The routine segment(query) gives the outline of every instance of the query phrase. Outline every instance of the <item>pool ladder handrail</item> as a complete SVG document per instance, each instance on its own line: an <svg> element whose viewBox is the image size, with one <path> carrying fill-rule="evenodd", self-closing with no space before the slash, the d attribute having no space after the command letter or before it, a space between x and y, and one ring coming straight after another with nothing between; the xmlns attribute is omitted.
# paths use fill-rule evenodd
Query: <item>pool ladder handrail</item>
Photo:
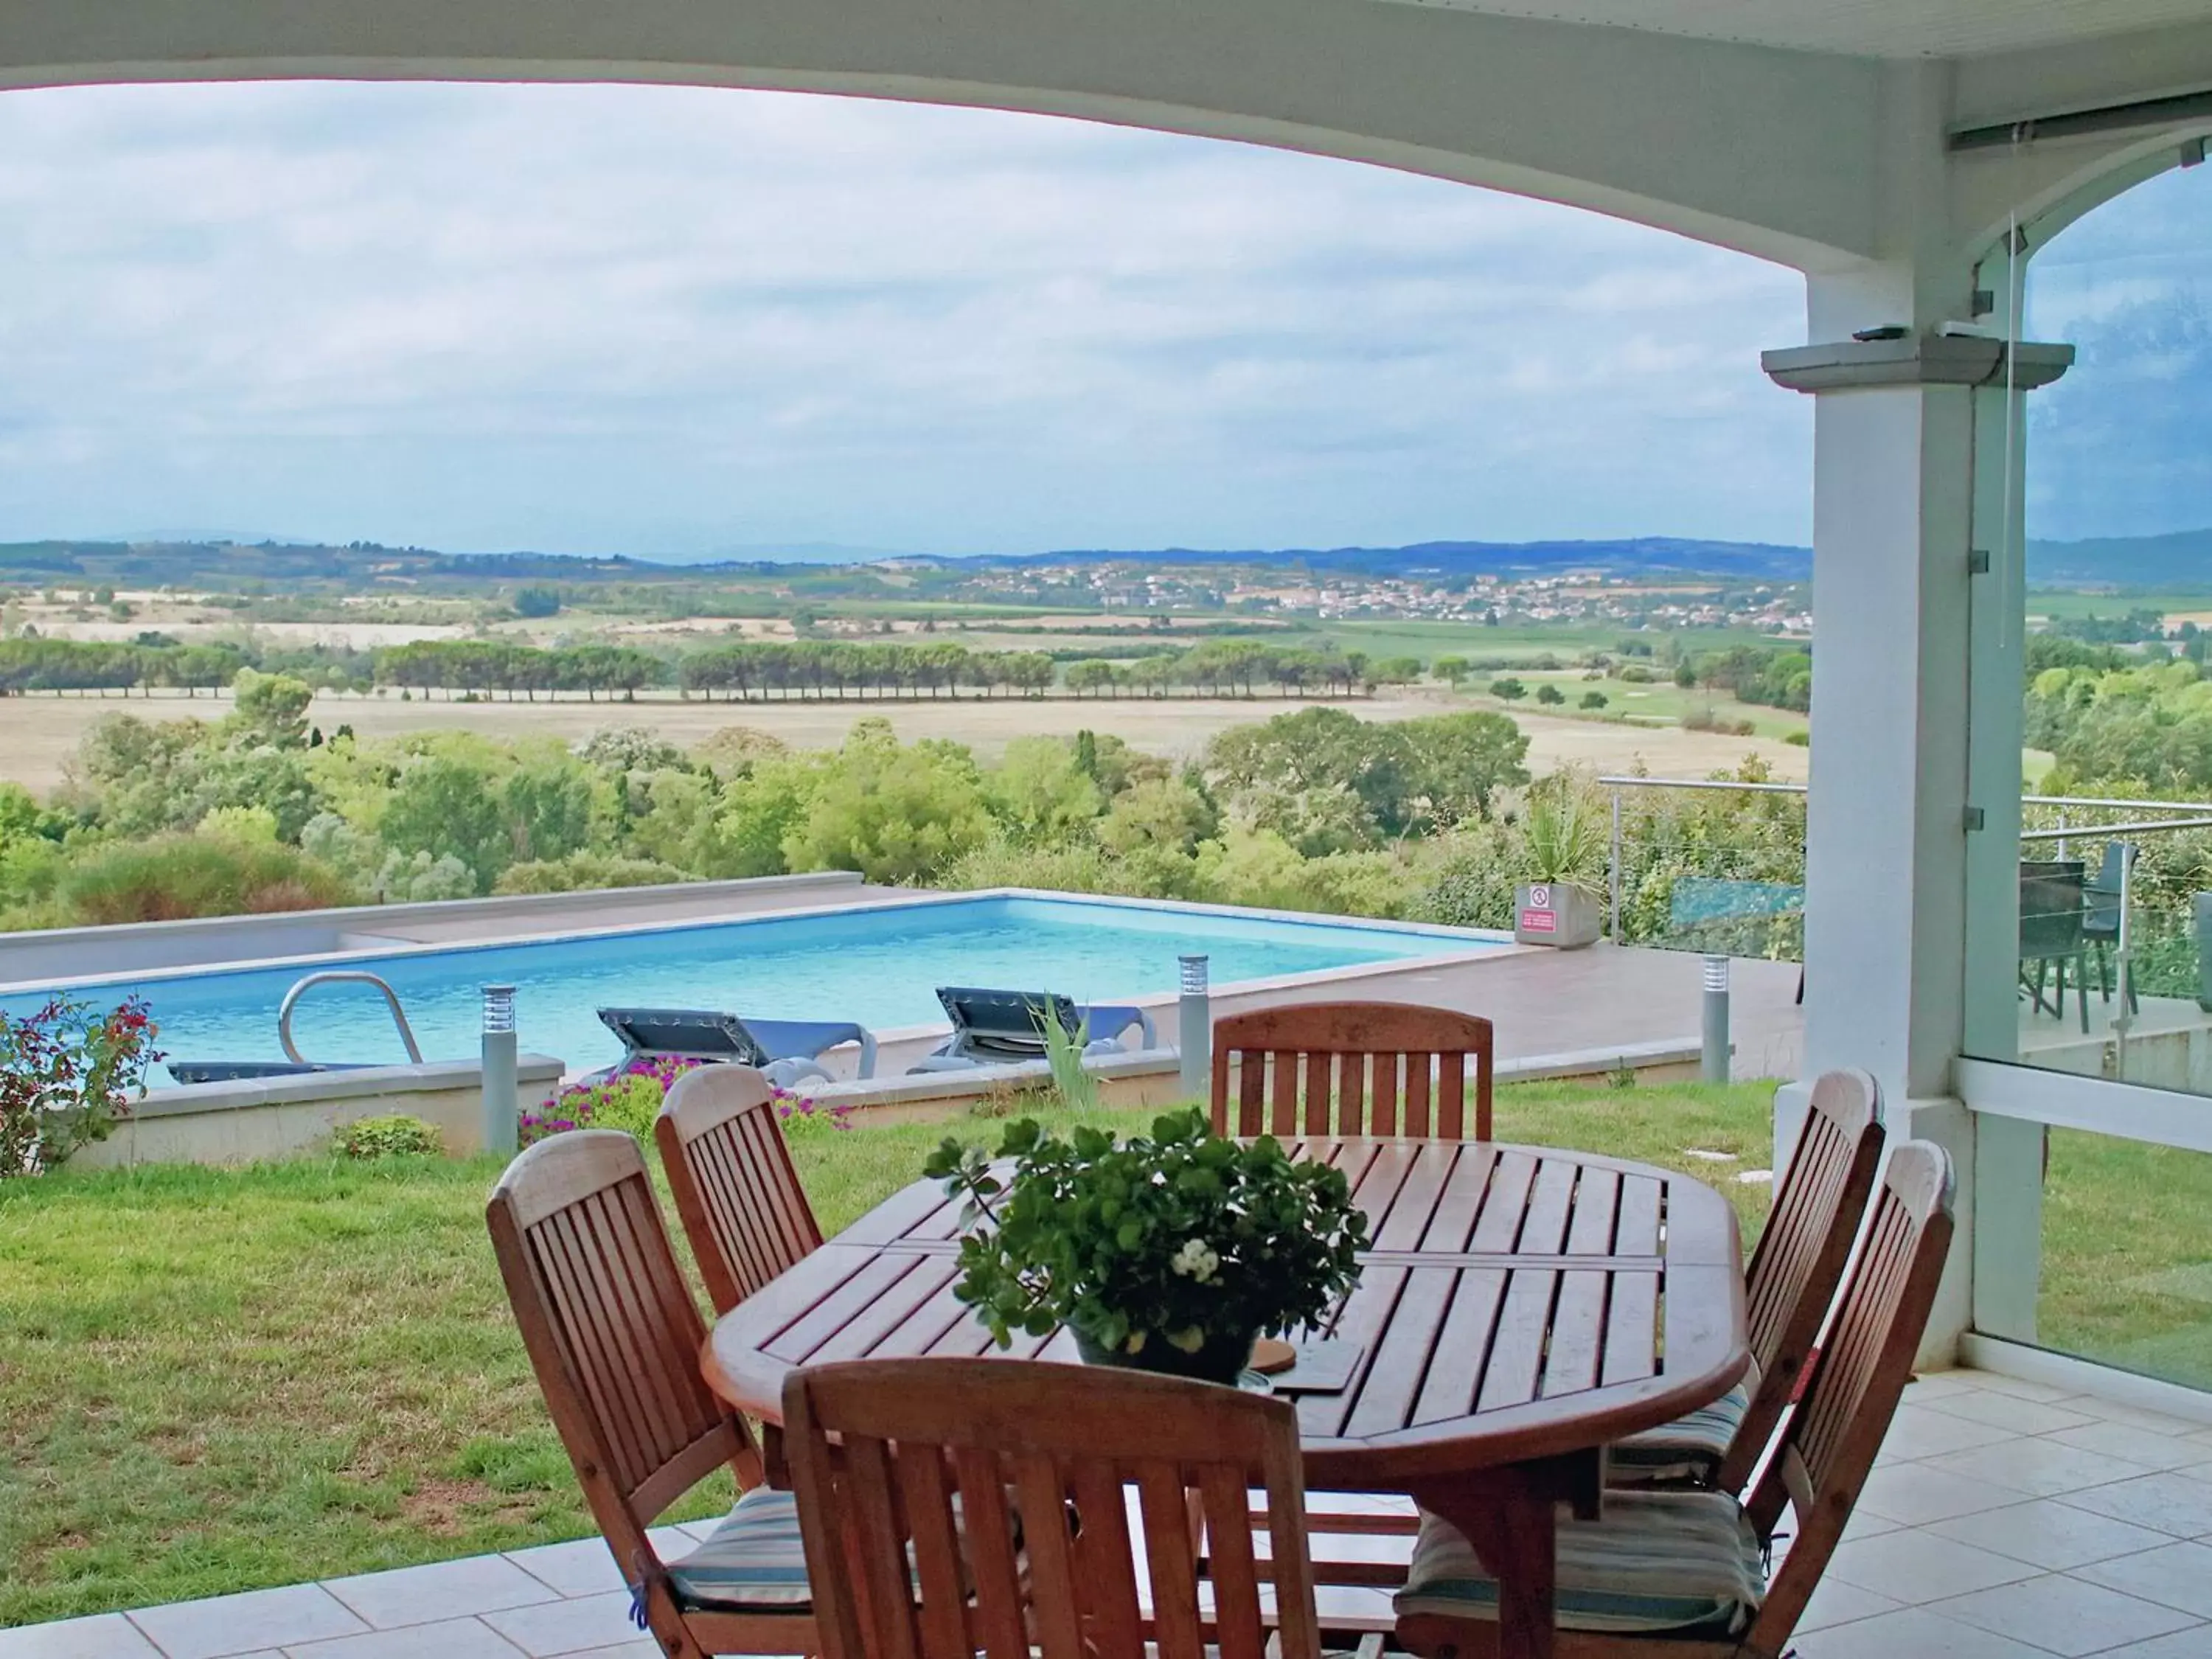
<svg viewBox="0 0 2212 1659"><path fill-rule="evenodd" d="M412 1063L422 1064L424 1059L397 994L388 982L378 975L362 969L320 970L302 977L289 988L281 1005L278 1022L280 1042L289 1059L300 1065L310 1064L299 1051L292 1036L291 1024L295 1006L303 993L318 983L351 982L371 984L382 994Z"/></svg>

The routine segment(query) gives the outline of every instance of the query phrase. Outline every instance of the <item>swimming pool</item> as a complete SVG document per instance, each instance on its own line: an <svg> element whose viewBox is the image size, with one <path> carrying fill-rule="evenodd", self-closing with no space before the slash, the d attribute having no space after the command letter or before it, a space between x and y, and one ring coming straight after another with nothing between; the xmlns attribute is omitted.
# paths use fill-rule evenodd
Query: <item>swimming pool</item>
<svg viewBox="0 0 2212 1659"><path fill-rule="evenodd" d="M149 999L163 1050L182 1059L282 1060L276 1017L285 992L303 975L325 965L366 969L386 977L399 995L427 1060L472 1057L478 1052L483 985L514 983L521 1046L586 1070L619 1059L621 1046L595 1018L599 1006L709 1007L759 1018L853 1020L878 1030L943 1021L934 988L960 984L1058 991L1083 1002L1131 999L1176 989L1180 952L1207 953L1213 985L1475 951L1504 942L1465 931L1279 917L1213 908L992 894L485 945L360 953L261 967L125 975L71 987L70 994L102 1000L136 992ZM293 1030L302 1054L314 1060L398 1063L406 1058L380 995L366 985L331 984L308 992L295 1011ZM0 998L9 1012L27 1012L43 999L35 990Z"/></svg>

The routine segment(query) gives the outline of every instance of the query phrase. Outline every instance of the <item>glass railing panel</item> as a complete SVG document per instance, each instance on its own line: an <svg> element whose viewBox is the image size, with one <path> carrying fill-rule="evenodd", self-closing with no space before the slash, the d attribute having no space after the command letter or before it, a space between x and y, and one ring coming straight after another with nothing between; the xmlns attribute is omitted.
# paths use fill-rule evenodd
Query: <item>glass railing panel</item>
<svg viewBox="0 0 2212 1659"><path fill-rule="evenodd" d="M2094 803L2032 801L2025 811L2019 852L2016 1048L1978 1054L2047 1069L2196 1093L2212 1093L2212 984L2207 981L2207 936L2212 933L2212 804L2131 802Z"/></svg>
<svg viewBox="0 0 2212 1659"><path fill-rule="evenodd" d="M2212 1154L2055 1127L2047 1132L2042 1202L2042 1247L2034 1340L2044 1346L2200 1389L2212 1386Z"/></svg>

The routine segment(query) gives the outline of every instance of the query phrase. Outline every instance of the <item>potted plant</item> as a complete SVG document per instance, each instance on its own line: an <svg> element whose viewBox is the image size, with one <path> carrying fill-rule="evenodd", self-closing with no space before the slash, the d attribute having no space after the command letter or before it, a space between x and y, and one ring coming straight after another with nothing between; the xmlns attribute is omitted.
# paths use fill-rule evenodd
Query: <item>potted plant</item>
<svg viewBox="0 0 2212 1659"><path fill-rule="evenodd" d="M1529 793L1522 817L1522 881L1516 890L1516 942L1577 949L1594 943L1601 933L1601 910L1594 884L1603 870L1607 834L1595 796L1571 780L1556 780Z"/></svg>
<svg viewBox="0 0 2212 1659"><path fill-rule="evenodd" d="M972 1306L1002 1347L1017 1331L1040 1337L1065 1324L1085 1360L1231 1383L1244 1370L1258 1336L1286 1333L1317 1322L1356 1279L1367 1225L1340 1170L1291 1159L1271 1136L1245 1143L1214 1135L1200 1108L1160 1115L1148 1134L1118 1142L1105 1128L1080 1124L1062 1139L1027 1118L1008 1125L996 1158L1013 1164L1003 1177L986 1152L947 1139L931 1158L926 1172L968 1200L971 1230L962 1242L957 1297Z"/></svg>

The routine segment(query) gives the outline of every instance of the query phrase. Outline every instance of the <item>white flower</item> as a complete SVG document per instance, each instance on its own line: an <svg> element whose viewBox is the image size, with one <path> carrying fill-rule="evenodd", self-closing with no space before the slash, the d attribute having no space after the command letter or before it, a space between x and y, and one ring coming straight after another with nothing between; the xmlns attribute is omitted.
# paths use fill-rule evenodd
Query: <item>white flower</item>
<svg viewBox="0 0 2212 1659"><path fill-rule="evenodd" d="M1172 1271L1179 1275L1189 1277L1200 1285L1210 1282L1219 1266L1218 1255L1202 1240L1194 1238L1186 1242L1170 1261Z"/></svg>

